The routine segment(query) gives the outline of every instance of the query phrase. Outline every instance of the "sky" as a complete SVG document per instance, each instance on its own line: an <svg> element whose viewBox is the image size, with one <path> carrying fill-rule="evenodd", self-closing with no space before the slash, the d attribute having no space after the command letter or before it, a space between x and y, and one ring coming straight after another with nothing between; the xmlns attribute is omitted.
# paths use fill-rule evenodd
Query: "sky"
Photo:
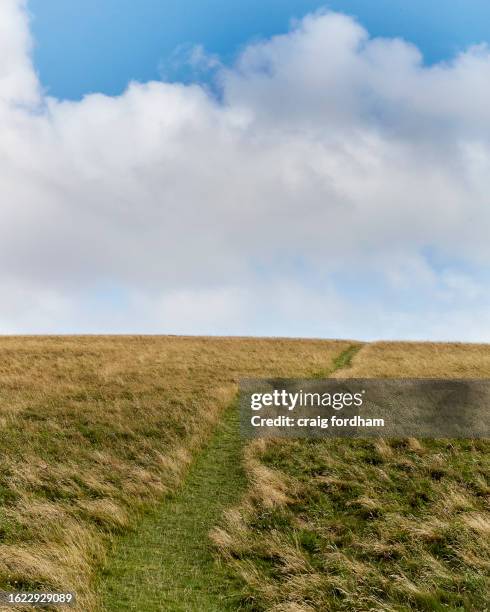
<svg viewBox="0 0 490 612"><path fill-rule="evenodd" d="M200 44L210 54L218 55L223 62L230 64L242 48L252 41L267 38L288 31L291 21L300 19L309 13L326 8L356 17L373 36L404 38L421 48L426 64L449 59L469 45L490 40L490 6L487 0L354 0L267 0L236 0L229 2L222 0L112 0L30 0L29 7L32 17L32 31L34 39L34 61L44 87L53 95L62 98L78 99L90 92L101 92L111 95L121 94L130 80L145 81L161 78L190 81L194 76L177 61L185 48Z"/></svg>
<svg viewBox="0 0 490 612"><path fill-rule="evenodd" d="M225 2L100 1L2 0L0 7L0 333L169 333L481 341L490 341L490 188L490 9L486 2L350 1L322 4L313 1Z"/></svg>

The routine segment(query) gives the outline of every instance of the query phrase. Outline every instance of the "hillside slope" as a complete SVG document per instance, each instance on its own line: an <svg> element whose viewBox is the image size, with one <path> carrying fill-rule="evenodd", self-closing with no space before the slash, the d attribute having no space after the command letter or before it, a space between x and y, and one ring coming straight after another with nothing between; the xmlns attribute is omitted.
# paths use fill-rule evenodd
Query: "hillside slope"
<svg viewBox="0 0 490 612"><path fill-rule="evenodd" d="M334 357L349 345L344 342L231 338L139 337L9 337L0 339L0 565L0 589L44 589L77 591L77 609L88 612L99 608L94 582L111 538L126 532L149 503L175 490L196 453L209 438L225 409L234 397L239 377L269 375L296 376L325 372Z"/></svg>
<svg viewBox="0 0 490 612"><path fill-rule="evenodd" d="M239 505L228 509L221 526L213 531L212 537L221 556L247 585L243 597L257 611L293 612L364 611L456 610L480 612L487 609L490 598L490 442L486 440L256 440L245 451L246 472L251 486ZM484 345L409 343L374 343L365 346L354 356L352 366L341 369L334 375L342 377L490 377L490 346Z"/></svg>

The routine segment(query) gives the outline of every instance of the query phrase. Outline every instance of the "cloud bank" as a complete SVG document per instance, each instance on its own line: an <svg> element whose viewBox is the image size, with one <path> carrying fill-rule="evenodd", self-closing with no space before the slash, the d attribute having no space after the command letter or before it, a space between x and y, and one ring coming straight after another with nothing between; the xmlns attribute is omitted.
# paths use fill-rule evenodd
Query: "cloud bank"
<svg viewBox="0 0 490 612"><path fill-rule="evenodd" d="M0 332L130 332L294 335L334 337L490 340L490 245L490 50L485 46L471 47L447 63L426 66L417 48L402 40L373 38L349 16L325 12L307 16L283 35L248 45L231 67L215 67L215 95L207 86L160 82L131 83L119 98L94 93L77 102L58 100L45 94L33 68L26 5L21 0L1 0L0 17Z"/></svg>

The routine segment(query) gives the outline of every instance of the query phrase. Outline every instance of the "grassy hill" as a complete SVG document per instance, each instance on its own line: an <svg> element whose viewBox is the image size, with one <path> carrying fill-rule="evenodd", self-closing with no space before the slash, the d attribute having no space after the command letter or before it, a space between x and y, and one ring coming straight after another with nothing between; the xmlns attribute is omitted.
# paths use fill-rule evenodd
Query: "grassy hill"
<svg viewBox="0 0 490 612"><path fill-rule="evenodd" d="M381 343L362 346L351 342L233 338L136 337L31 337L0 340L0 589L48 589L77 591L77 609L87 612L100 609L175 610L213 609L214 603L199 604L199 590L215 589L219 596L234 609L271 610L484 610L489 598L489 443L468 441L258 441L241 448L239 439L221 426L235 397L239 378L247 376L327 376L336 368L338 376L490 376L490 346ZM191 510L176 548L165 557L157 556L169 538L167 528L178 529L171 516ZM127 574L145 576L146 587L136 581L132 590L148 600L113 599L120 581L127 584ZM173 604L159 604L170 585L161 565L171 559L176 593ZM185 571L193 571L192 608L179 589L190 581ZM242 457L243 472L222 468L221 461L238 465ZM110 576L111 588L99 586L105 571ZM211 580L200 580L203 567L214 572ZM200 565L186 562L192 550ZM225 588L233 589L233 599L226 599Z"/></svg>
<svg viewBox="0 0 490 612"><path fill-rule="evenodd" d="M48 589L77 591L79 611L87 612L101 607L96 594L96 579L111 539L137 524L138 514L176 488L196 454L209 438L224 411L236 394L238 379L242 376L280 375L289 376L325 373L331 362L349 343L341 342L252 339L161 337L33 337L0 339L0 545L0 589Z"/></svg>
<svg viewBox="0 0 490 612"><path fill-rule="evenodd" d="M247 585L248 600L252 609L296 612L337 610L356 611L462 610L481 611L489 609L490 593L490 444L488 440L397 440L257 440L245 450L245 464L250 488L239 505L228 510L223 525L213 531L212 537L222 556ZM353 358L352 366L336 371L338 377L490 377L490 347L482 345L412 343L375 343L363 347Z"/></svg>

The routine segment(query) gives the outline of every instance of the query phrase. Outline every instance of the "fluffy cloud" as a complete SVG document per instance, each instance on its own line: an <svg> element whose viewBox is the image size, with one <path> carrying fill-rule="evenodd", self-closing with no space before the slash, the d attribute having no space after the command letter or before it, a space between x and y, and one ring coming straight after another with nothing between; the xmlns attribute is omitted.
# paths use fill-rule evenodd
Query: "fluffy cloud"
<svg viewBox="0 0 490 612"><path fill-rule="evenodd" d="M490 212L490 51L482 46L471 48L444 65L424 66L419 50L402 40L374 39L353 19L334 13L311 14L285 34L247 47L232 67L216 69L216 96L203 86L162 83L131 83L122 96L90 95L75 103L45 96L32 66L26 8L20 0L2 0L0 11L0 276L1 288L0 331L127 331L379 337L490 339L488 275Z"/></svg>

